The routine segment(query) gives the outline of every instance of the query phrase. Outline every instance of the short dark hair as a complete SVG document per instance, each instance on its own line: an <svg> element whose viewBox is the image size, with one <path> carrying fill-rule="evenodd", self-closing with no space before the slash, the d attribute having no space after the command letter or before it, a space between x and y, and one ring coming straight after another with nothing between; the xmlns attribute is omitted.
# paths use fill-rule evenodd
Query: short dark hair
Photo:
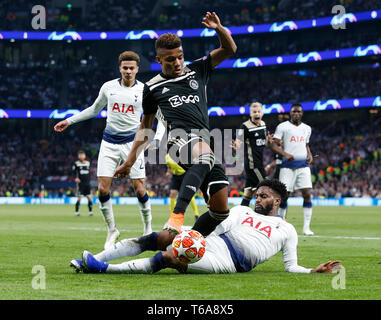
<svg viewBox="0 0 381 320"><path fill-rule="evenodd" d="M293 103L290 110L294 107L301 107L303 109L302 105L299 103Z"/></svg>
<svg viewBox="0 0 381 320"><path fill-rule="evenodd" d="M84 150L80 150L79 149L78 154L84 153L82 154L86 154Z"/></svg>
<svg viewBox="0 0 381 320"><path fill-rule="evenodd" d="M119 56L119 60L118 58L119 64L120 67L122 61L136 61L136 62L139 67L140 59L140 58L138 54L132 51L123 51Z"/></svg>
<svg viewBox="0 0 381 320"><path fill-rule="evenodd" d="M287 201L288 197L288 193L286 185L280 181L276 179L264 179L266 180L262 180L257 186L257 191L260 187L265 186L270 188L280 196L281 200L281 204L285 204Z"/></svg>
<svg viewBox="0 0 381 320"><path fill-rule="evenodd" d="M155 48L157 53L158 49L174 49L179 47L182 46L182 42L180 38L175 34L171 33L164 33L166 34L162 34L155 42Z"/></svg>

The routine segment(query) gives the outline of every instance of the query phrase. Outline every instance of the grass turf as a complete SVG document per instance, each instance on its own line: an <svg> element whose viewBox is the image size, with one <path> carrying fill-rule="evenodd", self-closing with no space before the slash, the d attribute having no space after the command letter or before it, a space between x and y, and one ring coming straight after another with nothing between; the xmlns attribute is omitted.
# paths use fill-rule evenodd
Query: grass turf
<svg viewBox="0 0 381 320"><path fill-rule="evenodd" d="M97 207L93 217L88 217L87 206L81 205L81 217L74 217L73 207L65 205L2 205L0 209L0 272L0 299L20 300L49 299L76 299L181 300L231 300L242 299L246 300L299 299L312 300L381 299L380 275L381 271L381 231L381 214L379 208L363 207L314 207L311 227L316 236L312 237L299 236L298 256L300 265L307 267L314 267L325 261L337 259L342 261L345 271L345 289L334 289L331 282L336 275L318 274L293 274L284 272L284 267L280 253L250 272L238 274L204 275L179 274L174 270L167 269L153 275L93 274L76 274L69 266L70 259L79 258L84 248L95 254L102 250L106 235L105 225ZM114 206L116 224L122 233L120 239L138 236L142 231L142 225L137 206ZM170 214L168 208L163 206L153 206L153 230L160 230ZM46 272L46 288L41 290L32 289L32 280L41 273L32 273L32 268L37 265L43 266ZM301 233L303 218L301 207L289 207L288 221L294 225L298 233ZM185 225L192 225L194 220L192 210L187 211ZM138 256L143 257L153 256L151 251ZM199 207L200 213L205 211L206 207Z"/></svg>

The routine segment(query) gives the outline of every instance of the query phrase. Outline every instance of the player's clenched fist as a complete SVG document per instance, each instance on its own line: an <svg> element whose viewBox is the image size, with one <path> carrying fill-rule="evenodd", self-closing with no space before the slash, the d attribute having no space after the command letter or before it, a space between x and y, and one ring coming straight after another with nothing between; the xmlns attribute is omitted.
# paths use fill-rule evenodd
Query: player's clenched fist
<svg viewBox="0 0 381 320"><path fill-rule="evenodd" d="M129 176L130 172L132 166L126 162L117 168L117 169L114 175L115 178L124 178L128 176Z"/></svg>
<svg viewBox="0 0 381 320"><path fill-rule="evenodd" d="M58 123L54 126L54 130L57 132L61 132L65 130L69 125L68 121L66 120L67 119L63 120Z"/></svg>

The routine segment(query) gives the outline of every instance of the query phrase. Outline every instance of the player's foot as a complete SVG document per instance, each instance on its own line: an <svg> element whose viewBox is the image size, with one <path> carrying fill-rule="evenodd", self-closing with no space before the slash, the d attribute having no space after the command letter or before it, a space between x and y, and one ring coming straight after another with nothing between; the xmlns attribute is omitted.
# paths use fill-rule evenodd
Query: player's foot
<svg viewBox="0 0 381 320"><path fill-rule="evenodd" d="M91 212L89 212L89 216L93 216L93 213Z"/></svg>
<svg viewBox="0 0 381 320"><path fill-rule="evenodd" d="M70 267L74 268L74 270L78 273L82 271L83 271L83 266L82 259L72 259L70 263Z"/></svg>
<svg viewBox="0 0 381 320"><path fill-rule="evenodd" d="M308 227L308 229L304 229L303 231L303 235L309 236L313 236L314 235L314 231L313 233Z"/></svg>
<svg viewBox="0 0 381 320"><path fill-rule="evenodd" d="M109 230L108 233L106 241L104 245L104 249L106 250L112 246L119 237L120 235L120 231L119 233L118 229L114 228L113 230Z"/></svg>
<svg viewBox="0 0 381 320"><path fill-rule="evenodd" d="M164 230L168 230L173 232L176 233L176 234L181 232L181 228L184 222L184 214L182 213L172 213L170 217L166 223L163 228Z"/></svg>
<svg viewBox="0 0 381 320"><path fill-rule="evenodd" d="M80 216L79 212L75 212L75 216Z"/></svg>
<svg viewBox="0 0 381 320"><path fill-rule="evenodd" d="M99 261L96 259L94 257L91 253L85 250L82 254L82 259L84 268L87 272L92 273L105 273L107 269L109 264Z"/></svg>

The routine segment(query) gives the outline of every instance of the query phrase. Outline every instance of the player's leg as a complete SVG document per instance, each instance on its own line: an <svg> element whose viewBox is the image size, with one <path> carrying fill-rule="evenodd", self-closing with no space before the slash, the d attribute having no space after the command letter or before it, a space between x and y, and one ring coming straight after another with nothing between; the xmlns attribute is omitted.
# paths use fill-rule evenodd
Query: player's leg
<svg viewBox="0 0 381 320"><path fill-rule="evenodd" d="M310 226L312 215L312 208L311 193L311 189L303 189L301 190L304 201L303 202L303 213L304 217L303 232L304 235L314 235L314 232L311 231Z"/></svg>
<svg viewBox="0 0 381 320"><path fill-rule="evenodd" d="M241 203L242 206L249 206L250 204L250 202L254 194L254 189L253 191L252 187L249 186L244 188L244 195L242 200Z"/></svg>
<svg viewBox="0 0 381 320"><path fill-rule="evenodd" d="M119 236L120 234L115 225L114 216L110 191L113 177L117 167L118 167L120 160L120 145L113 144L102 140L98 158L97 176L98 178L98 191L99 195L100 209L108 228L108 233L105 244L105 248L111 246Z"/></svg>
<svg viewBox="0 0 381 320"><path fill-rule="evenodd" d="M75 216L80 216L79 212L80 202L82 198L82 196L83 195L79 194L75 205Z"/></svg>
<svg viewBox="0 0 381 320"><path fill-rule="evenodd" d="M146 191L145 180L146 176L145 165L144 153L142 152L138 157L131 169L129 177L131 178L136 195L138 200L138 204L144 227L143 234L148 234L152 232L151 223L152 219L151 208L151 203L148 195ZM124 161L126 160L132 148L133 142L130 142L125 144L121 145L121 156Z"/></svg>
<svg viewBox="0 0 381 320"><path fill-rule="evenodd" d="M192 228L198 231L205 237L211 233L221 222L227 218L229 214L228 199L228 180L221 165L215 165L212 170L208 175L200 188L203 193L206 203L208 203L209 210L200 216Z"/></svg>
<svg viewBox="0 0 381 320"><path fill-rule="evenodd" d="M228 187L226 186L219 190L210 197L209 206L209 210L200 216L197 220L192 228L193 229L200 232L204 237L208 236L220 223L228 217L229 213L229 209L227 200L228 198Z"/></svg>
<svg viewBox="0 0 381 320"><path fill-rule="evenodd" d="M146 235L152 233L151 220L152 222L151 206L149 197L146 191L145 183L145 179L132 179L133 187L138 200L138 204L143 223L144 226L143 235Z"/></svg>
<svg viewBox="0 0 381 320"><path fill-rule="evenodd" d="M175 236L175 234L167 230L164 230L160 232L153 232L150 234L134 238L124 239L118 242L113 246L110 247L93 256L98 260L104 262L111 261L119 258L136 256L146 251L155 251L159 250L164 251L172 242Z"/></svg>
<svg viewBox="0 0 381 320"><path fill-rule="evenodd" d="M183 178L183 175L172 175L172 177L170 185L170 196L169 194L170 200L170 212L172 213L174 210L179 189L180 189ZM198 208L196 203L195 196L191 200L190 204L194 214L196 221L199 216Z"/></svg>
<svg viewBox="0 0 381 320"><path fill-rule="evenodd" d="M312 215L312 207L311 194L312 184L311 175L311 171L309 167L301 168L295 170L297 174L295 184L295 189L301 190L304 201L303 202L303 213L304 217L303 234L310 236L314 234L311 230L310 226Z"/></svg>
<svg viewBox="0 0 381 320"><path fill-rule="evenodd" d="M175 207L169 219L163 228L176 232L180 232L184 219L184 214L191 200L204 181L206 176L211 170L214 164L214 155L208 144L203 141L199 141L193 145L191 151L192 162L190 167L185 174L180 188ZM188 144L190 146L189 141ZM185 148L187 148L186 144Z"/></svg>
<svg viewBox="0 0 381 320"><path fill-rule="evenodd" d="M294 190L295 180L296 174L294 169L286 168L281 168L279 174L279 180L286 185L287 190L289 194L290 195ZM287 213L287 202L283 203L281 203L279 210L279 215L284 219L286 219Z"/></svg>
<svg viewBox="0 0 381 320"><path fill-rule="evenodd" d="M115 223L111 197L110 192L112 181L112 177L98 177L98 190L99 194L100 210L103 216L106 223L108 232L106 240L104 247L106 249L114 244L115 240L119 237L120 234L116 227Z"/></svg>
<svg viewBox="0 0 381 320"><path fill-rule="evenodd" d="M178 190L172 189L170 189L170 195L169 193L170 201L170 212L172 213L175 207L175 205L178 193Z"/></svg>
<svg viewBox="0 0 381 320"><path fill-rule="evenodd" d="M194 214L195 220L196 222L199 217L199 213L198 208L195 197L194 195L190 203L192 209Z"/></svg>
<svg viewBox="0 0 381 320"><path fill-rule="evenodd" d="M177 260L173 254L172 250L158 252L154 257L133 260L118 264L111 264L103 262L85 250L83 256L83 260L85 267L88 272L101 273L154 273L166 268L172 268L177 270L182 273L233 273L237 272L229 250L224 241L218 236L212 236L206 239L208 249L202 259L195 263L188 265Z"/></svg>
<svg viewBox="0 0 381 320"><path fill-rule="evenodd" d="M173 174L171 179L170 186L170 196L169 194L170 200L170 212L171 214L174 210L178 194L179 190L180 189L184 174L180 175L177 175Z"/></svg>
<svg viewBox="0 0 381 320"><path fill-rule="evenodd" d="M249 206L250 202L254 195L258 184L265 179L266 175L265 169L262 167L258 167L260 168L255 168L247 173L246 181L244 191L244 196L242 200L241 205L245 206Z"/></svg>
<svg viewBox="0 0 381 320"><path fill-rule="evenodd" d="M92 198L90 194L90 191L89 194L87 196L88 202L89 216L93 216L92 208L93 208Z"/></svg>

